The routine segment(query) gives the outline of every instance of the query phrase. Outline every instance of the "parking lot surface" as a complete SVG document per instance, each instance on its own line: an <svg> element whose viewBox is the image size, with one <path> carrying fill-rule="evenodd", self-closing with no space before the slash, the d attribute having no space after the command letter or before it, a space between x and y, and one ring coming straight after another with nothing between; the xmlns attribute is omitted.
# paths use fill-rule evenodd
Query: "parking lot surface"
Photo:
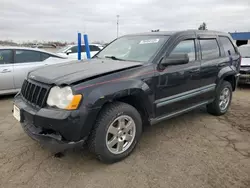
<svg viewBox="0 0 250 188"><path fill-rule="evenodd" d="M53 154L28 137L23 131L17 121L13 118L11 113L13 96L5 97L0 97L0 187L7 188L37 187L41 188L50 187L56 188L69 187L73 188L78 187L85 188L104 187L111 188L116 187L123 188L166 188L170 187L177 188L222 188L226 187L239 188L250 188L250 87L244 87L237 90L234 95L230 111L224 116L217 117L207 114L205 108L197 110L170 120L168 120L152 127L146 128L138 145L134 152L127 158L123 161L112 165L106 165L99 162L85 149L77 149L66 152L64 157L60 158L55 158Z"/></svg>

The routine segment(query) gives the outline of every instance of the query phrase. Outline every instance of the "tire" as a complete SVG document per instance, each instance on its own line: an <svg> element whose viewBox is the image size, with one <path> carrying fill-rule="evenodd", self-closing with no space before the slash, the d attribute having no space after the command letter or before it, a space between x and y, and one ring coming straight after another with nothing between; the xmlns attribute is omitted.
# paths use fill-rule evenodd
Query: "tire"
<svg viewBox="0 0 250 188"><path fill-rule="evenodd" d="M212 103L207 105L207 109L208 113L212 114L213 115L219 116L225 114L228 110L230 106L232 98L232 85L227 81L223 81L219 86L216 91L216 94L215 99ZM223 109L220 105L220 98L222 94L223 90L224 92L226 89L229 93L228 101L229 100L225 105Z"/></svg>
<svg viewBox="0 0 250 188"><path fill-rule="evenodd" d="M116 102L106 105L101 111L99 115L92 131L88 140L88 146L90 151L95 154L97 158L101 161L105 163L114 163L120 161L130 155L135 147L140 138L142 131L142 122L141 117L138 111L132 106L128 104L120 102ZM122 132L124 131L126 132L129 127L134 127L126 133ZM111 146L114 144L110 144L114 141L115 144L117 140L117 145ZM118 147L122 145L119 143L124 143L124 147ZM125 124L119 124L119 122L125 122ZM120 127L125 127L123 131ZM129 125L128 127L129 122L133 122ZM126 141L130 139L132 141ZM115 132L115 134L112 133ZM124 141L121 140L124 139Z"/></svg>

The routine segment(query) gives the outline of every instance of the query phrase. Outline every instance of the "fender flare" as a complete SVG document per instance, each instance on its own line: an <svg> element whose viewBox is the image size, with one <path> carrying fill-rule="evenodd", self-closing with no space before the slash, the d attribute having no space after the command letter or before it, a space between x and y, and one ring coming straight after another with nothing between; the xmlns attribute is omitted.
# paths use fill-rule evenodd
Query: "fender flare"
<svg viewBox="0 0 250 188"><path fill-rule="evenodd" d="M111 102L116 101L124 97L128 97L131 96L135 97L142 102L142 105L145 109L149 115L153 113L153 103L154 97L153 92L146 83L140 80L136 80L132 79L130 80L122 81L118 83L112 83L103 85L93 88L86 97L87 102L89 107L93 109L94 108L100 108L100 109L107 103Z"/></svg>
<svg viewBox="0 0 250 188"><path fill-rule="evenodd" d="M218 76L216 82L217 87L221 84L224 79L229 76L233 76L234 78L233 83L234 81L234 85L232 86L233 88L233 90L235 90L236 84L236 80L235 76L237 75L237 71L232 68L229 66L222 68L218 74Z"/></svg>

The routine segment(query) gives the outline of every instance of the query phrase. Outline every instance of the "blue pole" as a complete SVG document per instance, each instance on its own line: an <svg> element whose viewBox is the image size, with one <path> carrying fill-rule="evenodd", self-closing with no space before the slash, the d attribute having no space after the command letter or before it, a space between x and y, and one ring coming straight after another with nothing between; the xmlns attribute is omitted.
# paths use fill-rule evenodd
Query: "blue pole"
<svg viewBox="0 0 250 188"><path fill-rule="evenodd" d="M84 38L86 53L87 59L90 59L91 58L90 54L90 50L88 41L88 37L87 34L84 34Z"/></svg>
<svg viewBox="0 0 250 188"><path fill-rule="evenodd" d="M78 33L78 60L81 60L81 33Z"/></svg>

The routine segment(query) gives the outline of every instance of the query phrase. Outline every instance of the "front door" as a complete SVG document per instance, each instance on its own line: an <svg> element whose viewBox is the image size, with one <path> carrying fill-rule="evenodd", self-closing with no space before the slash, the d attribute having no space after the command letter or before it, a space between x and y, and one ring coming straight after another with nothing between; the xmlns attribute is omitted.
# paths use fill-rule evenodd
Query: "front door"
<svg viewBox="0 0 250 188"><path fill-rule="evenodd" d="M158 84L156 87L156 99L155 103L156 111L156 117L158 117L177 112L182 109L187 108L196 104L199 102L198 96L200 84L200 61L198 55L196 51L196 46L197 40L196 42L195 36L186 36L181 39L175 42L175 46L171 52L170 55L172 54L185 53L189 55L189 63L181 65L169 66L163 71L158 73Z"/></svg>
<svg viewBox="0 0 250 188"><path fill-rule="evenodd" d="M4 50L0 50L0 93L5 91L14 89L13 74L13 52L12 50L2 49Z"/></svg>
<svg viewBox="0 0 250 188"><path fill-rule="evenodd" d="M199 38L200 47L201 59L201 87L206 87L208 92L204 92L202 96L201 97L202 100L209 100L213 99L215 91L216 85L216 80L217 80L220 69L220 65L226 66L230 66L227 64L229 61L229 57L228 59L222 56L222 54L218 44L217 36L212 36L200 35Z"/></svg>
<svg viewBox="0 0 250 188"><path fill-rule="evenodd" d="M71 51L68 53L66 52L68 56L69 59L73 59L76 60L78 59L78 47L76 46L74 46L70 48L66 51Z"/></svg>

